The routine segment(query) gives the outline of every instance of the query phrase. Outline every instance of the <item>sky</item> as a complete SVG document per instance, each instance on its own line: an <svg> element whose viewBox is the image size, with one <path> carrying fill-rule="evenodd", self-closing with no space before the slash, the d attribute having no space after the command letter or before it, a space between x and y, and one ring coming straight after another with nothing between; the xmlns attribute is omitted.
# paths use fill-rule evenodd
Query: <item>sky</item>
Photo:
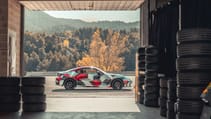
<svg viewBox="0 0 211 119"><path fill-rule="evenodd" d="M130 22L140 21L140 9L138 9L134 11L43 11L46 13L50 15L51 16L58 18L78 19L88 22L105 21L122 21L127 23Z"/></svg>

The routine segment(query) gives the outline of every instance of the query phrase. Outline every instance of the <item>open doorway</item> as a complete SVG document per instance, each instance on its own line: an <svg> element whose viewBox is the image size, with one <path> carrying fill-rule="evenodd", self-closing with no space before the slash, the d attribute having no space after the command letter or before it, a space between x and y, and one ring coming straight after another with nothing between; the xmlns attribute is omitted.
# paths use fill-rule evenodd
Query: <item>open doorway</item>
<svg viewBox="0 0 211 119"><path fill-rule="evenodd" d="M52 112L58 111L67 112L139 112L139 110L135 103L134 87L135 83L135 54L140 44L140 21L139 19L140 13L139 9L135 11L125 11L129 15L134 12L136 12L135 16L139 20L133 21L91 21L73 20L65 18L56 18L51 16L45 12L36 11L34 12L26 10L25 19L24 55L26 76L45 76L47 81L46 88L47 100L48 106L47 111ZM90 58L85 56L92 56L93 51L98 51L102 56L97 60L107 64L109 58L105 59L106 55L116 57L111 57L112 62L115 62L114 58L120 61L111 68L103 68L107 66L104 66L97 65L97 67L108 73L116 73L124 75L132 80L132 87L128 89L119 90L91 87L78 87L74 90L67 90L63 87L54 85L57 73L63 71L85 65L82 63L87 63L86 59ZM97 47L90 47L94 40L99 44L108 50L102 50L106 53L101 52L101 48L90 51L90 49ZM122 19L125 20L132 17L127 15ZM99 14L104 17L105 14L102 10ZM86 10L86 14L89 14L91 19L91 13ZM122 16L123 11L116 12ZM109 48L113 48L113 50L108 53ZM110 53L117 54L115 55L108 55ZM63 14L65 13L59 12L56 14ZM117 14L110 14L110 16L114 16ZM94 66L96 64L85 64ZM112 40L117 40L117 42L113 42ZM117 55L118 50L120 53ZM126 104L128 108L125 108Z"/></svg>

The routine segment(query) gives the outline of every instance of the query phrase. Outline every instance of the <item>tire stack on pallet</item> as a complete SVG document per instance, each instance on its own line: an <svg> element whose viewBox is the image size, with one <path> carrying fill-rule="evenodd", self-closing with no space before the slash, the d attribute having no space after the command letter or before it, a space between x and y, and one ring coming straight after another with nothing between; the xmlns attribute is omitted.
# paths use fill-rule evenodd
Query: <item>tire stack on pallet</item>
<svg viewBox="0 0 211 119"><path fill-rule="evenodd" d="M46 95L44 94L45 90L44 86L45 82L45 78L43 77L23 77L22 80L22 85L21 90L22 94L23 108L23 112L44 112L46 109Z"/></svg>
<svg viewBox="0 0 211 119"><path fill-rule="evenodd" d="M20 109L20 101L21 97L20 92L20 78L16 77L0 77L0 112L18 112Z"/></svg>
<svg viewBox="0 0 211 119"><path fill-rule="evenodd" d="M209 29L185 29L181 31L180 31L178 35L178 42L177 53L178 57L177 62L177 72L178 70L177 79L177 98L178 96L177 102L175 105L177 113L177 119L200 119L200 117L202 110L203 106L203 102L201 100L200 96L203 90L206 86L210 80L211 75L210 70L211 72L211 30Z"/></svg>
<svg viewBox="0 0 211 119"><path fill-rule="evenodd" d="M158 71L158 50L157 48L153 46L148 46L150 47L145 48L145 62L146 60L145 69L146 69L145 76L144 84L145 84L144 101L145 106L154 107L158 107L159 105L158 106L159 89Z"/></svg>
<svg viewBox="0 0 211 119"><path fill-rule="evenodd" d="M144 75L145 71L145 49L146 48L143 47L139 48L138 53L138 66L139 74L138 72L139 86L139 90L140 94L139 103L142 104L143 104L144 100L144 91L143 86L144 88L144 83L145 73Z"/></svg>
<svg viewBox="0 0 211 119"><path fill-rule="evenodd" d="M166 117L167 113L167 95L168 87L167 86L168 78L164 77L162 78L160 78L160 95L159 99L160 111L160 115L164 117Z"/></svg>
<svg viewBox="0 0 211 119"><path fill-rule="evenodd" d="M173 79L174 78L169 78L168 82L168 86L167 99L168 99L167 102L167 119L175 119L176 118L176 114L174 109L174 105L176 101L177 98L176 93L176 79L175 78Z"/></svg>

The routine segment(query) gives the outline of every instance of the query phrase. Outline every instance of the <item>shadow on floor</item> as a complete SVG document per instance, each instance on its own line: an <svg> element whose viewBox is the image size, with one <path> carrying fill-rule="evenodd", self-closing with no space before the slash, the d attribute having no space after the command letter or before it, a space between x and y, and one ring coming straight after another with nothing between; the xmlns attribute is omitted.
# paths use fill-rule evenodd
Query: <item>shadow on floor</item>
<svg viewBox="0 0 211 119"><path fill-rule="evenodd" d="M119 90L105 89L81 89L71 90L59 89L55 89L51 91L54 92L65 92L78 93L82 93L97 92L125 92L132 91L132 89L125 89Z"/></svg>
<svg viewBox="0 0 211 119"><path fill-rule="evenodd" d="M34 113L16 113L0 114L0 118L3 119L164 119L166 118L161 118L157 113L153 113L154 111L149 110L145 112L147 114L145 114L142 112L106 112L86 112L52 112Z"/></svg>
<svg viewBox="0 0 211 119"><path fill-rule="evenodd" d="M141 118L139 119L167 119L165 118L160 116L160 108L158 107L147 107L142 104L137 104L138 109L139 107Z"/></svg>

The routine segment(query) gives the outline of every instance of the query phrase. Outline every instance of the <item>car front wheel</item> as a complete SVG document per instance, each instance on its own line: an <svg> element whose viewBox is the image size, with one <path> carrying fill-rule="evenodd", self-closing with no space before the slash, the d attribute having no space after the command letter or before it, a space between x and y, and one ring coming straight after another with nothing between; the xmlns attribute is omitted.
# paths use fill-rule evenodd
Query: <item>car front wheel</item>
<svg viewBox="0 0 211 119"><path fill-rule="evenodd" d="M73 90L76 86L76 82L73 80L69 80L65 82L64 86L66 90Z"/></svg>
<svg viewBox="0 0 211 119"><path fill-rule="evenodd" d="M121 90L123 86L123 83L119 80L115 80L112 84L112 88L115 90Z"/></svg>

